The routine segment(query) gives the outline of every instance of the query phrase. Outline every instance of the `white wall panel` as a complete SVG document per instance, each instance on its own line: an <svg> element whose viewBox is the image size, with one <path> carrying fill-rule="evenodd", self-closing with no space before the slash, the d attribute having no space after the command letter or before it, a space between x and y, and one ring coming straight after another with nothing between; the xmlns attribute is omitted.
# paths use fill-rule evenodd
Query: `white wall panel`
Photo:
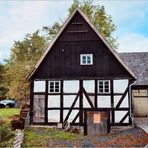
<svg viewBox="0 0 148 148"><path fill-rule="evenodd" d="M76 95L64 95L64 102L63 106L66 107L71 107L76 97ZM79 107L79 98L78 98L74 107Z"/></svg>
<svg viewBox="0 0 148 148"><path fill-rule="evenodd" d="M84 80L83 82L83 86L87 93L94 93L95 91L95 81L93 80Z"/></svg>
<svg viewBox="0 0 148 148"><path fill-rule="evenodd" d="M121 104L120 107L129 107L128 98L128 94L127 94ZM116 105L117 105L119 101L122 96L114 96L114 107L116 107Z"/></svg>
<svg viewBox="0 0 148 148"><path fill-rule="evenodd" d="M34 81L34 92L45 92L45 81Z"/></svg>
<svg viewBox="0 0 148 148"><path fill-rule="evenodd" d="M98 107L107 108L107 107L111 107L111 97L109 96L98 96L97 99L98 103Z"/></svg>
<svg viewBox="0 0 148 148"><path fill-rule="evenodd" d="M48 110L48 122L60 122L60 110Z"/></svg>
<svg viewBox="0 0 148 148"><path fill-rule="evenodd" d="M83 107L86 108L91 108L90 104L89 103L84 94L83 95ZM94 105L94 96L89 96L90 99L93 105Z"/></svg>
<svg viewBox="0 0 148 148"><path fill-rule="evenodd" d="M126 79L122 79L124 80L115 80L113 81L114 89L114 93L124 93L124 92L126 89L128 85L128 80Z"/></svg>
<svg viewBox="0 0 148 148"><path fill-rule="evenodd" d="M72 111L68 119L69 123L70 121L71 123L76 116L79 111L80 110L72 110ZM69 111L70 110L65 110L63 111L64 113L63 112L64 119L64 121L66 117ZM74 122L79 122L79 116L76 121Z"/></svg>
<svg viewBox="0 0 148 148"><path fill-rule="evenodd" d="M65 82L64 80L64 92L67 93L77 93L79 90L79 81L78 80L74 80L70 81L66 80Z"/></svg>
<svg viewBox="0 0 148 148"><path fill-rule="evenodd" d="M48 95L48 107L51 107L49 108L54 107L60 107L60 95Z"/></svg>
<svg viewBox="0 0 148 148"><path fill-rule="evenodd" d="M115 111L115 122L118 123L119 123L126 114L128 111ZM127 117L123 123L128 123L129 121L129 117Z"/></svg>

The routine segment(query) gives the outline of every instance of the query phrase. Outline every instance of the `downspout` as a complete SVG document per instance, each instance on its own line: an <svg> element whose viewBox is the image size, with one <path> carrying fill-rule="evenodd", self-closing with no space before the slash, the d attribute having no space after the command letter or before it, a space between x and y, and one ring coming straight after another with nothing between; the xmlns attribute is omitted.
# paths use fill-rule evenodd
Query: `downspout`
<svg viewBox="0 0 148 148"><path fill-rule="evenodd" d="M129 97L130 101L129 99L130 103L129 101L130 105L130 117L132 121L132 125L133 123L133 118L132 105L132 92L131 88L137 81L138 80L135 81L131 84L129 86Z"/></svg>

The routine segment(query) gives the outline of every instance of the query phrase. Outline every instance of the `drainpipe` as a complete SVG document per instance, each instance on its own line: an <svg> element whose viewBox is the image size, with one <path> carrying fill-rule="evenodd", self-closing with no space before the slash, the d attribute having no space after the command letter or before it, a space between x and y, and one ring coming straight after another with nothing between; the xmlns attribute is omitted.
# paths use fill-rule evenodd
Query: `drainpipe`
<svg viewBox="0 0 148 148"><path fill-rule="evenodd" d="M132 120L132 126L133 124L133 117L132 104L132 92L131 88L137 81L138 80L135 81L131 84L129 86L129 93L130 103L129 101L130 105L130 117Z"/></svg>

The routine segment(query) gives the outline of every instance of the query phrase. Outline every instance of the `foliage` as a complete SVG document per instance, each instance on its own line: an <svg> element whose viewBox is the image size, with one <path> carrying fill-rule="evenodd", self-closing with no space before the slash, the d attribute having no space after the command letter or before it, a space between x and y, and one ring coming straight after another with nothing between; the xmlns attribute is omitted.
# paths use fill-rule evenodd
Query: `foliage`
<svg viewBox="0 0 148 148"><path fill-rule="evenodd" d="M4 76L5 72L4 65L3 66L0 62L0 100L3 99L4 99L6 98L6 94L8 90L7 89L4 85Z"/></svg>
<svg viewBox="0 0 148 148"><path fill-rule="evenodd" d="M71 14L74 10L75 8L79 7L91 21L97 29L99 32L113 48L116 49L118 46L117 42L116 44L116 40L113 36L113 32L115 31L116 27L113 22L111 15L108 15L105 10L105 7L100 5L94 5L92 0L88 0L82 1L78 0L74 0L72 5L71 6L68 10L69 14ZM58 32L62 25L62 23L57 22L51 27L43 27L43 30L47 32L50 39Z"/></svg>
<svg viewBox="0 0 148 148"><path fill-rule="evenodd" d="M24 134L25 139L24 140L23 147L48 147L48 145L50 142L51 141L60 139L61 140L71 141L74 140L82 139L83 136L80 134L74 134L69 132L61 131L56 129L46 128L27 128L29 129L25 129Z"/></svg>
<svg viewBox="0 0 148 148"><path fill-rule="evenodd" d="M43 27L43 31L46 35L40 35L40 31L39 30L35 32L32 34L27 34L23 40L21 41L16 41L11 49L11 54L9 59L5 61L4 70L0 71L0 95L10 98L18 100L20 102L28 100L29 88L29 84L27 78L26 80L27 77L33 69L35 64L41 56L47 46L47 43L52 39L62 26L63 22L55 22L53 26L51 27ZM92 1L88 0L85 1L75 0L71 6L68 10L69 14L71 14L73 10L77 7L80 7L83 11L90 19L92 22L112 47L118 47L115 45L117 45L115 40L112 35L112 34L115 30L116 27L113 23L111 16L106 14L104 6L96 5L94 5ZM2 68L3 70L3 66L1 66Z"/></svg>
<svg viewBox="0 0 148 148"><path fill-rule="evenodd" d="M9 91L7 92L8 97L19 100L19 101L28 99L29 89L29 84L26 78L27 78L28 74L32 71L34 65L38 60L44 51L45 48L47 43L44 37L44 36L39 35L39 31L34 32L36 33L31 34L27 34L23 40L24 41L19 41L15 42L13 47L11 50L11 54L10 59L7 60L5 66L6 70L4 80L5 78L5 85Z"/></svg>
<svg viewBox="0 0 148 148"><path fill-rule="evenodd" d="M12 146L12 144L14 133L15 132L11 131L10 126L9 128L8 124L5 123L3 119L4 118L0 118L0 147L8 147Z"/></svg>

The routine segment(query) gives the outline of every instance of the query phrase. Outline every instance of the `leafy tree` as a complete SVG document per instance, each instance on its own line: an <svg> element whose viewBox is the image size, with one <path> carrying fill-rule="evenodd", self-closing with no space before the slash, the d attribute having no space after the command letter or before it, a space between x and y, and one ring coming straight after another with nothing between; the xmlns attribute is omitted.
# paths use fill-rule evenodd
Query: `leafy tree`
<svg viewBox="0 0 148 148"><path fill-rule="evenodd" d="M34 65L38 60L44 51L45 47L46 47L47 43L44 37L39 35L39 31L34 32L36 33L31 34L27 34L23 40L24 41L19 41L15 42L13 47L11 50L11 54L10 59L6 61L5 68L6 66L5 81L5 86L7 86L8 90L8 97L16 99L20 101L22 100L24 101L28 98L29 90L29 84L26 78L33 68Z"/></svg>
<svg viewBox="0 0 148 148"><path fill-rule="evenodd" d="M5 74L4 64L3 66L0 62L0 100L5 98L6 96L6 92L8 91L4 86L4 72Z"/></svg>
<svg viewBox="0 0 148 148"><path fill-rule="evenodd" d="M104 6L96 5L94 5L92 0L81 1L80 3L80 0L74 0L72 5L71 6L68 10L68 13L71 14L75 8L79 7L91 21L98 30L100 33L113 48L115 49L119 46L118 45L115 38L113 36L113 32L115 31L116 27L113 22L112 17L106 13ZM48 36L49 40L50 39L58 32L62 25L62 22L57 22L51 27L43 27L43 30L47 32Z"/></svg>

